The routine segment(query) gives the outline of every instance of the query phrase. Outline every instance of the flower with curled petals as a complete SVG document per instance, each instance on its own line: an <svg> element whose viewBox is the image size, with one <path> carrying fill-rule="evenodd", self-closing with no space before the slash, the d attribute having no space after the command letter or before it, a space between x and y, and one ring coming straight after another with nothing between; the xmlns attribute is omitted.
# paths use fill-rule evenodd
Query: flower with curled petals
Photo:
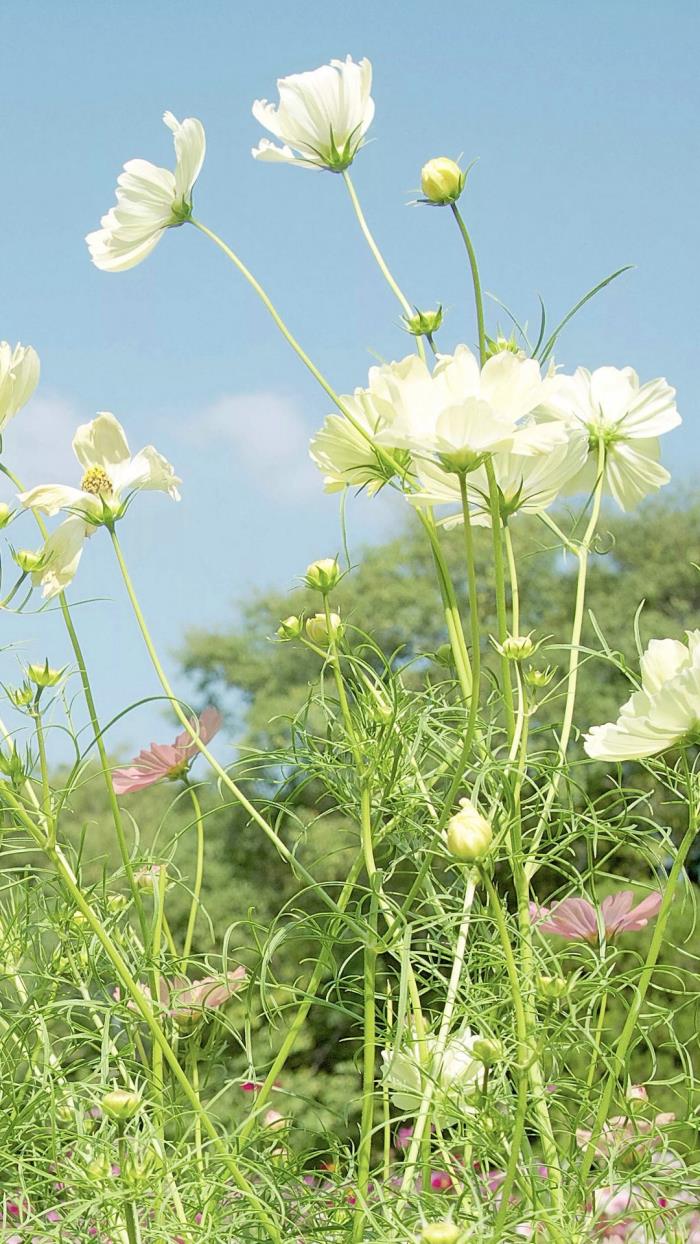
<svg viewBox="0 0 700 1244"><path fill-rule="evenodd" d="M187 773L191 763L198 753L198 746L187 731L182 731L172 744L151 743L150 749L143 749L128 768L113 770L112 781L115 792L119 795L146 788L162 781L182 779ZM220 729L221 717L218 711L210 706L204 710L198 720L193 718L192 725L202 743L207 745Z"/></svg>
<svg viewBox="0 0 700 1244"><path fill-rule="evenodd" d="M192 215L192 192L204 160L206 143L204 130L200 120L188 117L180 123L169 110L162 118L173 134L176 157L175 171L162 168L142 159L134 159L127 162L117 180L116 203L101 220L101 228L88 234L86 240L94 264L103 271L118 272L134 267L149 255L167 229L183 224Z"/></svg>
<svg viewBox="0 0 700 1244"><path fill-rule="evenodd" d="M616 722L592 727L584 737L584 748L589 757L596 760L621 761L651 757L680 744L700 737L700 630L687 632L687 643L669 639L651 640L640 660L641 686L621 708Z"/></svg>
<svg viewBox="0 0 700 1244"><path fill-rule="evenodd" d="M584 941L598 943L601 925L608 941L621 933L641 931L656 915L661 905L662 895L658 892L649 895L633 908L633 891L625 890L605 898L598 909L586 899L571 896L550 907L531 904L531 918L540 932L556 934L570 941Z"/></svg>
<svg viewBox="0 0 700 1244"><path fill-rule="evenodd" d="M264 138L252 152L254 158L267 162L290 163L302 167L340 172L351 164L374 117L374 103L371 97L372 67L366 58L355 64L349 55L345 60L335 60L314 70L278 79L279 103L277 107L265 100L255 100L252 110L254 117L283 144L279 146Z"/></svg>

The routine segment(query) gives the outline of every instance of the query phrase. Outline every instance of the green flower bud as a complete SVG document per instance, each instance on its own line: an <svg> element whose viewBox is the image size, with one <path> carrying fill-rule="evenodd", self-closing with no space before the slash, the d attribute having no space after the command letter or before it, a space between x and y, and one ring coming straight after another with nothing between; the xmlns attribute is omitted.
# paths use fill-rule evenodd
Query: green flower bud
<svg viewBox="0 0 700 1244"><path fill-rule="evenodd" d="M478 1038L473 1042L472 1049L474 1057L486 1067L490 1067L495 1063L502 1060L504 1055L503 1047L501 1042L494 1039L486 1038Z"/></svg>
<svg viewBox="0 0 700 1244"><path fill-rule="evenodd" d="M158 887L162 870L168 871L165 864L152 863L145 866L135 872L134 877L135 882L138 888L143 891L149 893L153 893Z"/></svg>
<svg viewBox="0 0 700 1244"><path fill-rule="evenodd" d="M20 688L8 689L8 697L13 705L19 709L27 707L34 700L35 692L26 681Z"/></svg>
<svg viewBox="0 0 700 1244"><path fill-rule="evenodd" d="M106 1116L114 1121L121 1122L133 1118L140 1108L142 1099L138 1092L121 1089L113 1089L105 1094L102 1099L100 1105L102 1111Z"/></svg>
<svg viewBox="0 0 700 1244"><path fill-rule="evenodd" d="M536 981L537 990L541 997L547 1000L558 1000L565 996L569 990L569 983L566 979L559 975L554 975L538 974Z"/></svg>
<svg viewBox="0 0 700 1244"><path fill-rule="evenodd" d="M465 798L460 800L461 810L452 816L447 827L447 846L453 856L463 862L475 863L484 859L489 853L493 837L493 831L490 822L480 814L470 800Z"/></svg>
<svg viewBox="0 0 700 1244"><path fill-rule="evenodd" d="M65 673L65 668L58 670L50 668L47 659L43 665L33 664L28 666L27 671L27 675L30 681L40 688L44 688L57 685Z"/></svg>
<svg viewBox="0 0 700 1244"><path fill-rule="evenodd" d="M457 1225L449 1221L426 1223L422 1228L421 1237L422 1244L456 1244L460 1237L461 1231Z"/></svg>
<svg viewBox="0 0 700 1244"><path fill-rule="evenodd" d="M510 660L517 661L521 661L526 659L532 655L536 649L536 645L532 640L530 635L508 635L499 647L502 654Z"/></svg>
<svg viewBox="0 0 700 1244"><path fill-rule="evenodd" d="M508 338L499 335L495 340L486 336L486 357L489 358L501 352L510 352L516 355L521 354L521 350L514 337Z"/></svg>
<svg viewBox="0 0 700 1244"><path fill-rule="evenodd" d="M43 553L25 549L13 550L13 556L16 563L23 572L28 574L33 573L41 568L43 563Z"/></svg>
<svg viewBox="0 0 700 1244"><path fill-rule="evenodd" d="M439 646L434 655L434 659L438 665L449 667L454 664L454 658L452 648L448 642Z"/></svg>
<svg viewBox="0 0 700 1244"><path fill-rule="evenodd" d="M544 668L529 668L525 673L525 682L530 686L536 688L542 688L548 685L552 680L556 673L556 666L548 666Z"/></svg>
<svg viewBox="0 0 700 1244"><path fill-rule="evenodd" d="M306 634L312 642L320 646L327 646L331 641L340 639L344 629L340 617L337 613L331 613L328 620L325 614L318 613L306 620Z"/></svg>
<svg viewBox="0 0 700 1244"><path fill-rule="evenodd" d="M100 1182L110 1178L112 1174L112 1165L109 1157L105 1154L99 1154L90 1159L85 1166L85 1173L89 1180L96 1182Z"/></svg>
<svg viewBox="0 0 700 1244"><path fill-rule="evenodd" d="M438 157L432 159L425 164L421 171L421 188L426 200L435 205L447 205L456 202L463 190L466 180L466 173L461 170L455 161L447 157Z"/></svg>
<svg viewBox="0 0 700 1244"><path fill-rule="evenodd" d="M276 632L277 637L281 640L286 641L296 639L301 635L303 627L301 619L295 615L292 615L282 620Z"/></svg>
<svg viewBox="0 0 700 1244"><path fill-rule="evenodd" d="M117 913L121 912L127 908L129 904L127 896L120 894L116 894L112 895L108 895L106 899L106 905L109 912L113 913Z"/></svg>
<svg viewBox="0 0 700 1244"><path fill-rule="evenodd" d="M414 336L432 336L440 328L443 318L443 310L440 304L435 310L423 311L416 311L415 316L402 316L402 323L407 332Z"/></svg>
<svg viewBox="0 0 700 1244"><path fill-rule="evenodd" d="M305 576L305 582L308 587L321 592L325 595L335 587L341 575L341 569L336 558L324 558L311 563L307 568Z"/></svg>
<svg viewBox="0 0 700 1244"><path fill-rule="evenodd" d="M14 512L7 503L0 503L0 529L6 527L12 519Z"/></svg>

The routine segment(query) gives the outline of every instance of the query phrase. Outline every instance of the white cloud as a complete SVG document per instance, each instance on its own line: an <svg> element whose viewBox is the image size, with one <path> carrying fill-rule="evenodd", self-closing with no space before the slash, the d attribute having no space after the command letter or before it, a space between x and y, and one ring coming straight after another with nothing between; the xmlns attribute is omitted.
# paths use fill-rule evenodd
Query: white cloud
<svg viewBox="0 0 700 1244"><path fill-rule="evenodd" d="M276 497L293 500L321 491L320 475L309 459L308 445L314 430L307 423L297 402L292 398L277 393L261 391L244 394L224 395L198 415L188 426L187 436L212 445L220 444L229 448L237 463L254 478L261 490Z"/></svg>
<svg viewBox="0 0 700 1244"><path fill-rule="evenodd" d="M25 486L29 487L41 483L58 481L68 483L75 482L80 469L73 454L71 443L75 430L84 419L70 401L57 395L47 394L33 397L27 407L20 411L3 433L3 461ZM6 496L11 489L6 480L2 491Z"/></svg>

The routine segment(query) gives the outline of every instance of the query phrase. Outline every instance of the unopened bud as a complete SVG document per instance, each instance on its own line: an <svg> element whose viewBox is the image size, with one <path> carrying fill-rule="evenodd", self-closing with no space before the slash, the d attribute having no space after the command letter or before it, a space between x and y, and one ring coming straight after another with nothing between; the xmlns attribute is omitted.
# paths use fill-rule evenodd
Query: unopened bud
<svg viewBox="0 0 700 1244"><path fill-rule="evenodd" d="M514 337L507 338L500 335L494 339L486 337L486 357L489 358L499 353L509 352L519 356L522 352Z"/></svg>
<svg viewBox="0 0 700 1244"><path fill-rule="evenodd" d="M265 1127L273 1131L279 1131L284 1129L287 1125L287 1121L283 1115L278 1111L274 1109L269 1109L264 1116L263 1122Z"/></svg>
<svg viewBox="0 0 700 1244"><path fill-rule="evenodd" d="M145 892L154 892L158 887L160 878L163 871L167 872L167 865L154 863L145 866L138 870L134 874L134 880L138 888Z"/></svg>
<svg viewBox="0 0 700 1244"><path fill-rule="evenodd" d="M0 529L6 527L12 519L14 512L7 503L0 503Z"/></svg>
<svg viewBox="0 0 700 1244"><path fill-rule="evenodd" d="M325 614L319 613L306 620L306 635L314 643L320 646L326 646L333 640L338 640L342 635L344 629L340 617L337 613L331 613L327 619Z"/></svg>
<svg viewBox="0 0 700 1244"><path fill-rule="evenodd" d="M301 635L303 627L301 619L295 615L292 615L282 620L276 632L278 638L285 641L296 639Z"/></svg>
<svg viewBox="0 0 700 1244"><path fill-rule="evenodd" d="M548 666L544 668L530 668L525 673L525 682L530 686L536 688L542 688L548 685L552 680L556 673L556 667L552 666Z"/></svg>
<svg viewBox="0 0 700 1244"><path fill-rule="evenodd" d="M341 569L336 558L324 558L311 563L307 568L305 576L305 582L308 587L321 592L325 595L335 587L341 575Z"/></svg>
<svg viewBox="0 0 700 1244"><path fill-rule="evenodd" d="M493 837L492 827L489 821L481 815L469 799L460 799L461 810L453 815L448 823L447 832L447 846L452 855L463 862L474 863L481 861L488 855Z"/></svg>
<svg viewBox="0 0 700 1244"><path fill-rule="evenodd" d="M94 1157L87 1162L85 1168L85 1173L89 1180L99 1182L110 1178L112 1174L112 1165L109 1157L104 1153Z"/></svg>
<svg viewBox="0 0 700 1244"><path fill-rule="evenodd" d="M23 572L28 574L36 571L40 569L43 563L43 554L26 549L13 550L13 556L16 563Z"/></svg>
<svg viewBox="0 0 700 1244"><path fill-rule="evenodd" d="M31 686L26 682L21 687L8 689L8 696L13 705L19 709L27 707L34 700L35 693Z"/></svg>
<svg viewBox="0 0 700 1244"><path fill-rule="evenodd" d="M421 311L417 310L413 316L402 316L402 322L407 332L414 336L431 336L439 330L443 319L443 310L441 304L434 310Z"/></svg>
<svg viewBox="0 0 700 1244"><path fill-rule="evenodd" d="M517 661L521 661L526 659L534 653L536 646L530 635L509 635L504 640L500 648L503 655L510 660Z"/></svg>
<svg viewBox="0 0 700 1244"><path fill-rule="evenodd" d="M447 1221L424 1224L421 1234L422 1244L456 1244L460 1237L461 1233L460 1228L454 1223Z"/></svg>
<svg viewBox="0 0 700 1244"><path fill-rule="evenodd" d="M474 1040L472 1047L473 1056L486 1067L490 1067L495 1063L502 1060L504 1055L502 1043L494 1039L481 1037Z"/></svg>
<svg viewBox="0 0 700 1244"><path fill-rule="evenodd" d="M105 1094L102 1099L100 1105L102 1112L113 1121L125 1121L131 1119L138 1111L141 1105L141 1095L137 1092L124 1089L114 1089Z"/></svg>
<svg viewBox="0 0 700 1244"><path fill-rule="evenodd" d="M434 659L436 663L445 667L449 667L454 664L454 658L452 648L449 643L444 643L438 647L434 654Z"/></svg>
<svg viewBox="0 0 700 1244"><path fill-rule="evenodd" d="M56 685L61 679L66 669L53 669L48 666L48 658L43 665L35 664L29 665L27 669L27 676L37 687L44 688Z"/></svg>
<svg viewBox="0 0 700 1244"><path fill-rule="evenodd" d="M558 1000L565 996L569 989L569 982L563 977L559 975L553 975L539 974L536 981L537 990L541 997L548 1000Z"/></svg>
<svg viewBox="0 0 700 1244"><path fill-rule="evenodd" d="M455 161L447 157L438 157L432 159L425 164L421 171L421 189L426 199L430 202L437 205L446 205L456 202L463 190L466 180L466 175Z"/></svg>

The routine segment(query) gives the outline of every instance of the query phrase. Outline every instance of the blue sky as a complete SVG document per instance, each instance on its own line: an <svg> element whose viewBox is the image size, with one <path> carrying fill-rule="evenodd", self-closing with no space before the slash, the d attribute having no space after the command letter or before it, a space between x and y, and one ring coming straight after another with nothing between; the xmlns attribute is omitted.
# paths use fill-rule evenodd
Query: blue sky
<svg viewBox="0 0 700 1244"><path fill-rule="evenodd" d="M165 108L203 120L209 147L195 197L196 215L226 238L257 274L313 357L341 393L363 382L375 357L398 358L411 350L393 299L364 247L340 178L256 163L249 156L261 133L249 110L255 97L276 98L275 78L348 54L373 60L376 115L369 142L354 165L354 182L385 256L412 302L447 307L442 349L475 337L464 256L448 212L410 206L425 159L440 154L479 160L463 203L479 255L485 286L534 323L539 291L555 319L598 278L627 262L637 266L574 321L556 354L566 367L631 364L644 380L663 374L677 387L684 426L664 444L664 459L678 478L690 479L697 452L698 143L700 9L693 0L676 0L671 9L647 0L478 4L451 0L431 8L417 2L289 3L271 0L264 6L215 0L104 3L6 0L3 6L2 103L3 192L0 201L1 338L33 344L42 356L42 387L5 435L5 461L28 481L75 481L69 444L74 426L106 408L122 419L134 450L151 441L172 460L185 482L180 506L158 495L139 496L122 528L123 543L153 632L174 674L174 654L188 625L227 625L241 599L258 588L291 586L309 560L339 548L337 501L323 495L305 447L330 406L223 255L189 227L170 232L148 261L126 275L106 275L92 268L82 239L113 202L116 174L134 155L171 165L171 138L160 119ZM77 617L104 718L157 690L101 532L88 548L70 598L82 601ZM5 625L5 640L29 659L67 660L65 641L53 615L35 614ZM392 504L361 499L349 508L352 549L395 530L403 515ZM122 721L109 738L116 754L171 731L153 705ZM18 545L35 540L28 522L11 533ZM4 679L16 670L15 651L2 658ZM505 318L493 305L490 329Z"/></svg>

